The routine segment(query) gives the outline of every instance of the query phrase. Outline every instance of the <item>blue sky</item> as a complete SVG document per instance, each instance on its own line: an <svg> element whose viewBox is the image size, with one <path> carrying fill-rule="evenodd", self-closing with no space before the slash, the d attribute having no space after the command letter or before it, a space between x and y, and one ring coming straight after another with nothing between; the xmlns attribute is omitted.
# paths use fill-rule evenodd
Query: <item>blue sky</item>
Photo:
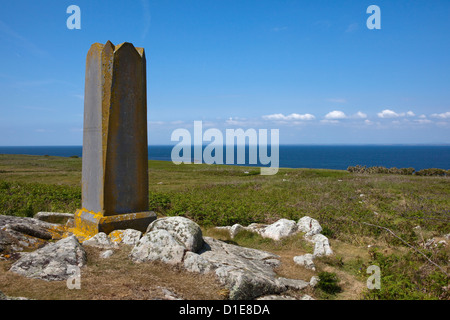
<svg viewBox="0 0 450 320"><path fill-rule="evenodd" d="M450 1L389 0L319 1L180 0L90 1L19 0L2 2L0 15L0 145L82 145L85 58L91 43L110 40L115 44L129 42L146 49L147 63L149 144L169 144L171 132L178 127L191 130L194 120L202 120L205 128L280 129L280 144L398 144L450 143ZM66 27L67 7L73 4L81 8L81 30L70 30ZM368 30L366 8L373 3L381 8L381 30Z"/></svg>

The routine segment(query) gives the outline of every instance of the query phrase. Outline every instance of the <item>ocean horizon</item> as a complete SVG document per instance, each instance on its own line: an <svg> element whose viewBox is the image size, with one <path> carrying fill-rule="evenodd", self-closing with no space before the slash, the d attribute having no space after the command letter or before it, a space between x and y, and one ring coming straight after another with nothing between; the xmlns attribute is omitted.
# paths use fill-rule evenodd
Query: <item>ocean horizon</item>
<svg viewBox="0 0 450 320"><path fill-rule="evenodd" d="M346 170L350 166L360 165L369 167L374 166L405 168L413 168L417 170L431 168L450 169L450 145L279 145L279 168L305 168ZM42 155L68 157L75 156L82 157L82 146L0 146L0 154L13 154ZM174 145L149 145L148 150L148 160L171 161L171 152ZM249 163L248 155L249 150L247 145L246 150L246 160L244 164L237 164L244 166L263 166L259 163L254 165ZM224 148L224 164L226 153ZM235 165L237 153L235 149ZM199 159L192 159L193 163ZM270 155L270 146L268 150Z"/></svg>

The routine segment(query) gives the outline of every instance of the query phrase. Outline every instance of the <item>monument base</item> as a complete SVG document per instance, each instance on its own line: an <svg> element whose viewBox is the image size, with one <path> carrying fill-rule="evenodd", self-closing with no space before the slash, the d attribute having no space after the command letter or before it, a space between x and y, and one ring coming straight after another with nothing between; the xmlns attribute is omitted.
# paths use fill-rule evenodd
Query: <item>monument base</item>
<svg viewBox="0 0 450 320"><path fill-rule="evenodd" d="M87 238L91 237L100 232L103 232L107 234L115 230L134 229L143 232L145 232L149 224L155 220L156 220L156 213L152 211L122 214L110 216L104 216L100 213L91 212L85 209L78 209L74 216L74 228L73 232Z"/></svg>

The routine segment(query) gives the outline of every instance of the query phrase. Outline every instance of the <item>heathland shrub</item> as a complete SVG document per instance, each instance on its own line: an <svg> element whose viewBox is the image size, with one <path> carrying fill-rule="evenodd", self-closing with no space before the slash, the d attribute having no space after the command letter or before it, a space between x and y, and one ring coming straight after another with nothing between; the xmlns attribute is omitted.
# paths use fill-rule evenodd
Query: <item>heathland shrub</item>
<svg viewBox="0 0 450 320"><path fill-rule="evenodd" d="M449 176L450 174L450 170L447 170L435 168L431 168L429 169L425 169L415 172L416 175L423 176Z"/></svg>
<svg viewBox="0 0 450 320"><path fill-rule="evenodd" d="M335 294L341 292L342 290L338 283L339 283L339 279L335 273L326 272L324 271L325 272L321 272L317 275L319 276L318 288L324 292L328 294Z"/></svg>
<svg viewBox="0 0 450 320"><path fill-rule="evenodd" d="M397 167L388 168L381 166L366 167L366 166L357 165L355 166L348 166L347 171L351 173L370 174L388 174L407 175L430 176L450 176L450 170L446 170L437 168L423 169L416 172L414 168L408 167L410 168L395 168Z"/></svg>

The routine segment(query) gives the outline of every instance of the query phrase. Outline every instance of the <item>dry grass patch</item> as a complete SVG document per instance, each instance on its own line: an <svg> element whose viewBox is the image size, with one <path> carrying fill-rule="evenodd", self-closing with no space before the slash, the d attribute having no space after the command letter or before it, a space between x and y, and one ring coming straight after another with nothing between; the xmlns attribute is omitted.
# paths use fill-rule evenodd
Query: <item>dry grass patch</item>
<svg viewBox="0 0 450 320"><path fill-rule="evenodd" d="M103 259L99 257L101 250L90 247L86 248L89 263L81 269L81 289L69 290L66 285L66 281L49 282L41 280L31 279L20 276L8 271L13 261L0 261L0 290L9 296L19 296L32 299L45 300L131 300L166 299L163 289L171 291L179 298L191 300L218 300L226 297L224 288L213 275L200 275L187 272L176 267L172 267L165 264L154 262L135 264L128 257L130 247L124 246L119 249L108 259Z"/></svg>

